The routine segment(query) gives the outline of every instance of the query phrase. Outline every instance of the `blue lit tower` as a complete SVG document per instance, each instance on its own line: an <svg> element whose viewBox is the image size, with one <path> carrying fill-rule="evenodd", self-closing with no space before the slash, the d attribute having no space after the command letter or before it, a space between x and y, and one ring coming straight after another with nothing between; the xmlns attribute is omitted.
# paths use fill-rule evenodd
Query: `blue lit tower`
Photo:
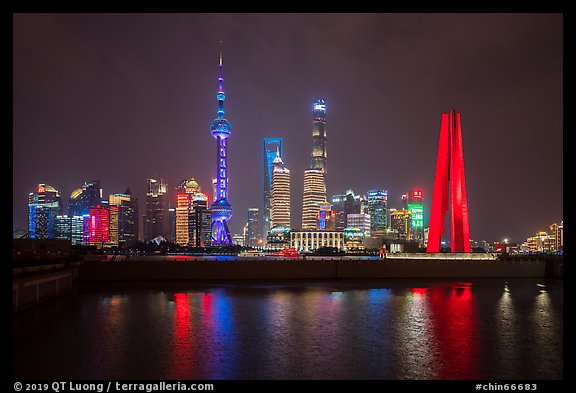
<svg viewBox="0 0 576 393"><path fill-rule="evenodd" d="M212 220L212 245L221 245L223 246L232 245L232 238L229 231L228 224L232 214L232 207L227 200L228 196L227 154L227 140L230 134L231 128L230 124L224 117L224 106L225 94L223 90L222 61L222 53L220 50L219 65L219 90L217 94L218 104L218 118L214 120L211 124L210 130L212 135L216 140L216 161L217 165L216 178L216 194L214 202L211 204Z"/></svg>

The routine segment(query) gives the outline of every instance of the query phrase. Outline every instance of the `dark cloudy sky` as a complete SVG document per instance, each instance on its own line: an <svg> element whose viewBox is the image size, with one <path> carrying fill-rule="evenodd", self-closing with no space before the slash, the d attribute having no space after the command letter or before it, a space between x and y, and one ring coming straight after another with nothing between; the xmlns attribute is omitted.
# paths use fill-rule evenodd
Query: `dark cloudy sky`
<svg viewBox="0 0 576 393"><path fill-rule="evenodd" d="M441 114L455 108L461 112L472 239L494 241L506 238L519 242L563 218L563 14L353 14L13 14L13 225L27 228L27 195L41 182L59 189L66 203L72 190L93 179L100 179L104 195L131 190L139 199L143 211L147 177L165 177L174 198L173 187L184 178L195 177L204 191L211 192L210 180L215 170L215 143L208 130L217 113L218 43L223 40L225 111L233 129L229 142L229 201L233 206L232 233L240 233L250 207L262 207L262 138L281 137L284 141L284 161L292 173L292 227L300 227L304 169L310 165L313 98L322 96L327 102L328 196L352 189L358 194L377 187L388 191L389 207L401 208L401 195L414 187L422 188L426 199L425 226L428 222Z"/></svg>

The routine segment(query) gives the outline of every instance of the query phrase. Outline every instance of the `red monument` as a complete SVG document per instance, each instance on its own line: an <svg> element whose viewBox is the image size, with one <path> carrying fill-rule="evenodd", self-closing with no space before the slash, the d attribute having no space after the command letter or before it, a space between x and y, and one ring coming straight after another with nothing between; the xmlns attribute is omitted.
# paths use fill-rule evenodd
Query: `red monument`
<svg viewBox="0 0 576 393"><path fill-rule="evenodd" d="M460 114L455 109L450 112L442 114L439 144L432 201L430 224L428 237L427 252L440 252L441 240L445 227L445 219L448 206L450 207L451 241L451 252L471 252L466 188Z"/></svg>

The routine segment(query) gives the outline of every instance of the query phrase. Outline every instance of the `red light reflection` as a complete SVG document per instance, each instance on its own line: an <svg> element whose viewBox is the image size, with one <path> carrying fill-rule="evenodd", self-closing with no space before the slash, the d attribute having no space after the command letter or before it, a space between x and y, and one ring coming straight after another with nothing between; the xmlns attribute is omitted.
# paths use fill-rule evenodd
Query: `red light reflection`
<svg viewBox="0 0 576 393"><path fill-rule="evenodd" d="M478 368L477 357L476 307L469 285L449 288L443 287L436 287L431 290L430 299L430 304L432 311L433 325L438 346L440 350L442 359L438 372L438 379L477 379Z"/></svg>
<svg viewBox="0 0 576 393"><path fill-rule="evenodd" d="M192 364L191 355L193 344L192 340L193 336L192 334L191 317L190 302L189 295L184 293L178 293L174 295L174 302L175 306L174 317L173 350L173 357L171 373L171 378L178 379L184 379L192 371Z"/></svg>

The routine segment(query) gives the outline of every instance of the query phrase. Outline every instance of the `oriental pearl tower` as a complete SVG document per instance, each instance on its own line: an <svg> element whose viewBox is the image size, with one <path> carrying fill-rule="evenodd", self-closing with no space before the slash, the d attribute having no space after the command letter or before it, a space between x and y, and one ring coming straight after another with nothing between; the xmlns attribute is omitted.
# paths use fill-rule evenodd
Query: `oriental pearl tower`
<svg viewBox="0 0 576 393"><path fill-rule="evenodd" d="M216 196L214 201L211 205L212 219L211 230L212 228L212 245L227 246L232 245L232 238L228 227L228 223L232 214L232 207L227 200L228 196L227 149L227 140L230 135L231 129L230 123L224 117L224 106L225 94L223 89L222 58L222 50L220 50L219 63L219 90L217 94L218 104L218 117L212 121L210 128L211 135L216 139Z"/></svg>

